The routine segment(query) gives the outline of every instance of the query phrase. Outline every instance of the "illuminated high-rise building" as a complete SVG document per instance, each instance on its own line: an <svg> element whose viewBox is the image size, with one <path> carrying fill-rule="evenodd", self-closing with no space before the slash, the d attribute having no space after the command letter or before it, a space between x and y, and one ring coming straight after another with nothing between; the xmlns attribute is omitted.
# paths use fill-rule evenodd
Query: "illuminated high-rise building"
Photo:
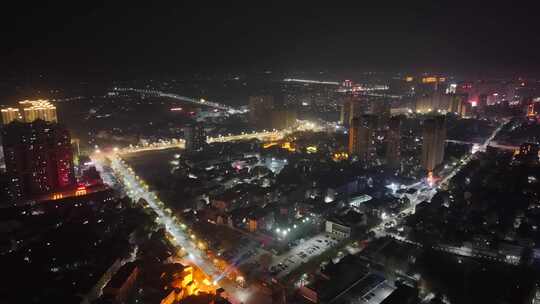
<svg viewBox="0 0 540 304"><path fill-rule="evenodd" d="M459 116L462 117L468 117L471 113L470 107L470 103L468 101L468 94L452 94L451 97L452 95L450 102L448 106L448 112L454 113Z"/></svg>
<svg viewBox="0 0 540 304"><path fill-rule="evenodd" d="M5 108L1 110L2 116L2 120L3 124L7 124L15 120L21 120L25 122L30 123L38 119L49 122L57 122L58 120L55 106L47 100L26 100L18 102L18 108Z"/></svg>
<svg viewBox="0 0 540 304"><path fill-rule="evenodd" d="M450 102L448 106L448 112L454 113L460 116L461 116L462 111L463 99L458 95L452 95Z"/></svg>
<svg viewBox="0 0 540 304"><path fill-rule="evenodd" d="M423 121L423 142L421 160L423 168L429 172L431 172L441 164L443 163L444 157L444 152L446 136L446 125L445 116L436 116Z"/></svg>
<svg viewBox="0 0 540 304"><path fill-rule="evenodd" d="M446 77L444 77L433 75L425 75L422 77L417 78L417 82L415 86L415 92L419 94L431 94L435 92L445 92L447 84L446 81Z"/></svg>
<svg viewBox="0 0 540 304"><path fill-rule="evenodd" d="M487 106L487 94L479 94L477 104L475 110L476 110L478 114L484 114L486 110Z"/></svg>
<svg viewBox="0 0 540 304"><path fill-rule="evenodd" d="M387 132L386 153L386 161L387 165L391 168L400 168L400 158L401 154L400 149L401 149L400 142L401 120L401 116L395 116L389 119L389 127Z"/></svg>
<svg viewBox="0 0 540 304"><path fill-rule="evenodd" d="M197 152L202 150L206 144L206 136L204 128L202 124L193 123L195 124L186 125L183 130L184 132L185 144L185 148L186 152L190 153Z"/></svg>
<svg viewBox="0 0 540 304"><path fill-rule="evenodd" d="M80 152L80 140L76 138L72 138L71 140L71 144L74 158L74 162L77 166L79 164Z"/></svg>
<svg viewBox="0 0 540 304"><path fill-rule="evenodd" d="M369 105L368 113L371 114L376 115L378 120L378 124L377 128L382 129L388 124L391 117L391 109L389 101L381 98L370 100Z"/></svg>
<svg viewBox="0 0 540 304"><path fill-rule="evenodd" d="M515 155L516 159L524 163L527 163L531 165L536 165L539 163L540 159L540 145L536 143L531 143L527 142L520 145L517 155Z"/></svg>
<svg viewBox="0 0 540 304"><path fill-rule="evenodd" d="M258 96L250 96L248 104L249 110L249 119L250 123L258 124L262 123L267 122L269 112L274 109L274 100L273 96L267 95L262 95Z"/></svg>
<svg viewBox="0 0 540 304"><path fill-rule="evenodd" d="M21 120L22 118L20 111L16 108L5 108L1 110L2 122L4 124L8 124L13 121L16 120Z"/></svg>
<svg viewBox="0 0 540 304"><path fill-rule="evenodd" d="M285 110L273 110L267 114L269 115L271 124L270 125L272 129L275 129L280 130L292 127L296 124L297 117L296 112L292 110L287 109Z"/></svg>
<svg viewBox="0 0 540 304"><path fill-rule="evenodd" d="M451 103L452 96L448 94L444 94L440 92L434 92L432 93L426 94L418 97L415 104L415 111L418 113L441 112L442 111L446 112L449 108Z"/></svg>
<svg viewBox="0 0 540 304"><path fill-rule="evenodd" d="M47 122L39 119L31 123L26 123L15 121L5 126L3 130L3 145L6 167L6 172L21 191L24 196L28 197L52 192L67 189L75 185L73 162L73 155L70 134L66 128L58 124Z"/></svg>
<svg viewBox="0 0 540 304"><path fill-rule="evenodd" d="M355 103L353 99L351 98L346 98L343 102L341 106L340 117L340 121L341 125L348 126L349 126L353 118L354 114L354 107Z"/></svg>
<svg viewBox="0 0 540 304"><path fill-rule="evenodd" d="M350 95L345 97L341 106L340 117L340 123L345 126L350 126L354 117L358 117L364 113L363 105L365 108L365 102L361 101L359 97Z"/></svg>
<svg viewBox="0 0 540 304"><path fill-rule="evenodd" d="M359 117L353 118L349 130L349 155L356 155L360 161L362 161L365 165L369 165L375 156L375 146L374 137L377 124L377 116L366 114Z"/></svg>
<svg viewBox="0 0 540 304"><path fill-rule="evenodd" d="M49 122L58 122L57 118L56 107L51 103L47 100L27 100L19 102L19 106L22 113L23 121L30 123L38 119L40 119Z"/></svg>

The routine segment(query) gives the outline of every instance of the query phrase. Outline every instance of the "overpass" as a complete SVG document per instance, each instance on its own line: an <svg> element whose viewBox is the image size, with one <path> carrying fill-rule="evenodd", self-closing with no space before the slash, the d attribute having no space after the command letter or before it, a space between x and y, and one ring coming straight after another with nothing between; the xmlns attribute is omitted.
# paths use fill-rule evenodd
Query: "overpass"
<svg viewBox="0 0 540 304"><path fill-rule="evenodd" d="M489 144L485 145L485 147L491 147L499 149L514 151L520 148L517 146L500 144L495 141L490 141ZM478 145L479 148L481 144L481 143L472 142L456 140L447 139L446 142L461 144L474 145L472 146Z"/></svg>

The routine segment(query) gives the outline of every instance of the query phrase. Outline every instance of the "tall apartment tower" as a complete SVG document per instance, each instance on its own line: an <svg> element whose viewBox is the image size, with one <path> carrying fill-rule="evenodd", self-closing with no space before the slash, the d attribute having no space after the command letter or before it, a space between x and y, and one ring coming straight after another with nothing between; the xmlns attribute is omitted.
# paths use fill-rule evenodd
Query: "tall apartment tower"
<svg viewBox="0 0 540 304"><path fill-rule="evenodd" d="M274 108L274 100L273 96L267 95L261 95L259 96L250 96L248 104L249 110L249 114L248 116L250 123L257 124L264 124L269 125L268 121L269 117L267 116Z"/></svg>
<svg viewBox="0 0 540 304"><path fill-rule="evenodd" d="M282 110L273 110L265 114L269 117L270 123L270 128L280 130L292 127L296 124L297 116L296 112L292 110L288 109Z"/></svg>
<svg viewBox="0 0 540 304"><path fill-rule="evenodd" d="M9 107L7 108L1 109L2 124L6 125L15 120L22 120L22 117L18 108L13 108Z"/></svg>
<svg viewBox="0 0 540 304"><path fill-rule="evenodd" d="M6 167L6 172L18 189L21 189L22 196L28 197L69 189L76 184L73 165L73 155L70 134L66 128L58 124L37 119L31 123L26 123L18 121L14 121L4 127L2 131L3 139L3 145Z"/></svg>
<svg viewBox="0 0 540 304"><path fill-rule="evenodd" d="M57 118L56 107L47 100L27 100L19 102L19 106L21 110L24 121L30 123L38 119L40 119L49 122L58 122Z"/></svg>
<svg viewBox="0 0 540 304"><path fill-rule="evenodd" d="M47 100L39 100L28 100L20 101L17 108L5 108L1 110L2 118L2 123L5 125L15 120L20 120L25 122L30 123L38 119L48 122L58 122L57 116L56 107L51 103Z"/></svg>
<svg viewBox="0 0 540 304"><path fill-rule="evenodd" d="M436 116L423 121L423 142L421 159L421 163L424 169L431 173L437 166L443 163L444 157L444 152L446 136L446 125L445 116Z"/></svg>
<svg viewBox="0 0 540 304"><path fill-rule="evenodd" d="M340 121L341 125L346 126L351 126L352 120L356 117L358 117L366 112L366 108L367 104L365 100L362 100L357 97L353 96L346 96L343 101L340 112Z"/></svg>
<svg viewBox="0 0 540 304"><path fill-rule="evenodd" d="M393 168L400 168L401 154L400 138L401 128L401 123L402 121L400 116L394 116L390 118L389 123L389 128L387 132L386 161L388 167Z"/></svg>
<svg viewBox="0 0 540 304"><path fill-rule="evenodd" d="M194 123L184 127L185 147L186 152L190 153L197 152L202 150L206 144L206 136L204 128L201 124Z"/></svg>
<svg viewBox="0 0 540 304"><path fill-rule="evenodd" d="M350 98L346 98L343 102L341 106L340 115L340 121L341 125L346 126L350 126L352 120L354 115L351 113L354 113L354 101Z"/></svg>
<svg viewBox="0 0 540 304"><path fill-rule="evenodd" d="M359 160L367 165L375 158L375 149L374 136L377 125L377 117L374 115L365 114L358 117L353 118L349 130L349 154L358 156Z"/></svg>

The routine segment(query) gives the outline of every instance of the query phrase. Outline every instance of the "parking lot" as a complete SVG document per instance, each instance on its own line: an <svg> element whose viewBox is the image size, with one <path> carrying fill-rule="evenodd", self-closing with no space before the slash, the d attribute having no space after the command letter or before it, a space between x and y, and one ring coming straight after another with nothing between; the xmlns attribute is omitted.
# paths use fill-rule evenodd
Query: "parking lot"
<svg viewBox="0 0 540 304"><path fill-rule="evenodd" d="M340 240L334 236L324 233L313 237L301 243L287 252L275 258L273 263L269 268L271 274L278 278L281 278L285 276L302 264L317 256L336 245Z"/></svg>

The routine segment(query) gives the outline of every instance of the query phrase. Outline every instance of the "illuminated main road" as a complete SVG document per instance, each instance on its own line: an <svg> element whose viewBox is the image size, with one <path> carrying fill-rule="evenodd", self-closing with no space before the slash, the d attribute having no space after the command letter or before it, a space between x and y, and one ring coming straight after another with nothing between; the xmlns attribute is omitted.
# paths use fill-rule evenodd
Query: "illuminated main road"
<svg viewBox="0 0 540 304"><path fill-rule="evenodd" d="M240 134L233 135L229 134L225 136L211 137L207 137L207 143L222 142L238 141L256 139L263 141L274 141L279 140L285 137L291 131L287 130L275 130L271 131L267 131L247 133L243 132Z"/></svg>
<svg viewBox="0 0 540 304"><path fill-rule="evenodd" d="M124 161L114 154L103 155L101 152L100 155L92 159L102 167L101 161L105 156L111 160L111 169L114 171L116 179L122 184L127 195L135 202L144 199L156 215L156 221L161 224L172 237L171 242L180 249L184 249L188 254L187 259L202 270L208 275L214 279L220 276L220 271L206 257L205 253L196 246L197 238L195 235L188 235L187 226L179 221L165 205L158 198L156 194L150 191L148 185L135 174L135 173ZM230 296L230 300L235 303L245 302L249 302L250 295L255 291L249 288L241 288L226 278L223 278L216 284L224 287ZM103 169L102 173L107 174Z"/></svg>
<svg viewBox="0 0 540 304"><path fill-rule="evenodd" d="M277 141L282 139L289 134L296 131L320 131L324 129L336 129L335 124L320 125L314 122L298 120L296 127L282 130L264 130L260 132L243 132L240 134L232 134L220 135L216 137L207 137L207 143L227 142L248 140L257 139L264 142L269 141ZM131 146L119 149L116 151L120 154L127 153L134 153L139 152L160 150L172 148L179 148L183 149L185 146L185 139L172 139L170 140L164 140L157 142L144 145Z"/></svg>
<svg viewBox="0 0 540 304"><path fill-rule="evenodd" d="M224 136L212 137L207 137L207 143L241 141L246 140L257 139L261 141L276 141L285 137L290 131L284 130L276 130L272 131L267 131L236 134L229 134ZM114 152L123 153L134 153L139 152L160 150L172 148L179 148L183 149L185 146L185 139L174 139L172 140L165 140L145 145L130 146L128 147L122 148Z"/></svg>

